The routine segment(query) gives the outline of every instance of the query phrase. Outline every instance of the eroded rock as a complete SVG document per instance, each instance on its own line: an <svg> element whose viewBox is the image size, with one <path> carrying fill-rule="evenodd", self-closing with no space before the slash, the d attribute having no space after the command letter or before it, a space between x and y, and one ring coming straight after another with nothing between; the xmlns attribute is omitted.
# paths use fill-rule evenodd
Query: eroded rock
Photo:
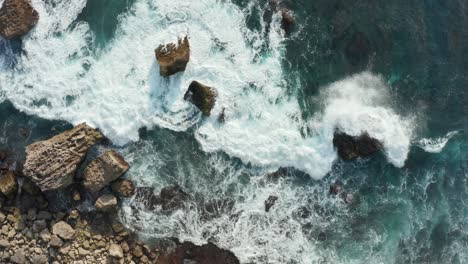
<svg viewBox="0 0 468 264"><path fill-rule="evenodd" d="M27 146L26 149L26 160L23 170L23 174L27 177L31 178L34 183L43 191L53 190L63 188L69 186L72 182L77 169L85 157L88 150L103 136L100 132L84 123L83 123L48 140L40 141Z"/></svg>
<svg viewBox="0 0 468 264"><path fill-rule="evenodd" d="M160 66L160 75L164 77L168 77L169 76L185 70L186 66L190 59L190 47L187 35L185 38L178 40L178 45L172 43L160 46L155 50L155 54Z"/></svg>
<svg viewBox="0 0 468 264"><path fill-rule="evenodd" d="M190 85L187 91L184 96L184 99L190 102L194 105L206 116L210 116L211 111L214 107L216 100L217 93L215 89L208 86L202 84L194 80Z"/></svg>
<svg viewBox="0 0 468 264"><path fill-rule="evenodd" d="M28 33L37 23L39 19L39 15L37 11L32 7L30 0L5 0L0 10L0 35L6 39L11 39L20 37Z"/></svg>
<svg viewBox="0 0 468 264"><path fill-rule="evenodd" d="M128 180L121 180L114 182L111 186L112 190L117 194L122 197L130 197L134 195L136 190L134 185L132 181Z"/></svg>
<svg viewBox="0 0 468 264"><path fill-rule="evenodd" d="M99 191L113 181L117 179L123 175L129 168L129 164L125 161L123 157L115 151L111 150L103 154L88 164L83 173L84 178L83 181L85 188L92 192L97 192Z"/></svg>

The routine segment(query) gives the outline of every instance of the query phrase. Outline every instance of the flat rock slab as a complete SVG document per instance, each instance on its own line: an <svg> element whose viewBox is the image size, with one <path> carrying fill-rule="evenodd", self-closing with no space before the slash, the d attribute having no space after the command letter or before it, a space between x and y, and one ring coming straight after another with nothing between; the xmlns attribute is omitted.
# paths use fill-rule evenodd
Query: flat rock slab
<svg viewBox="0 0 468 264"><path fill-rule="evenodd" d="M23 36L31 30L37 23L39 19L39 15L37 11L32 7L30 0L5 0L0 10L0 35L6 39L11 39Z"/></svg>
<svg viewBox="0 0 468 264"><path fill-rule="evenodd" d="M43 191L54 190L67 187L72 184L75 173L81 163L84 159L89 149L103 136L100 132L84 123L83 123L48 140L40 141L27 146L26 149L26 159L23 170L24 176L31 178L34 183Z"/></svg>

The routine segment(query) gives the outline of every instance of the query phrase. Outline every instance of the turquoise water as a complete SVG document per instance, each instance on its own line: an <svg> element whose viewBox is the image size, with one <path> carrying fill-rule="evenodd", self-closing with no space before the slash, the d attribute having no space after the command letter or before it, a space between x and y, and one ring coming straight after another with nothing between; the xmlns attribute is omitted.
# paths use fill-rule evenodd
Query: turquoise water
<svg viewBox="0 0 468 264"><path fill-rule="evenodd" d="M109 1L99 0L66 5L64 1L56 1L54 10L49 4L34 3L55 23L41 25L23 41L23 55L15 43L0 42L1 82L0 146L16 150L18 158L22 157L22 146L69 128L71 123L85 121L103 130L133 166L127 175L141 186L163 187L176 182L196 198L191 207L168 215L158 210L146 211L138 200L125 201L120 216L125 223L148 239L173 236L201 243L211 241L234 252L243 263L468 263L468 226L467 121L468 7L464 1L286 1L297 20L296 29L287 37L278 30L278 16L268 11L268 1L200 1L194 4L183 1ZM338 160L330 144L329 128L335 125L349 130L367 128L386 141L386 151L369 159L347 162ZM173 41L177 34L191 35L192 59L186 74L167 81L158 78L152 51L160 42ZM179 100L191 79L200 79L214 85L220 92L218 105L227 106L227 122L223 128L210 119L202 119L195 110ZM212 219L201 218L202 204L211 199L229 199L236 202L233 208ZM329 193L329 185L339 180L358 202L350 206ZM278 182L265 182L264 175L281 167L289 167L288 176ZM278 196L278 202L269 214L264 212L264 202L270 194ZM25 139L17 131L24 126L31 132ZM356 50L350 46L358 37L363 44ZM342 92L345 100L335 101Z"/></svg>

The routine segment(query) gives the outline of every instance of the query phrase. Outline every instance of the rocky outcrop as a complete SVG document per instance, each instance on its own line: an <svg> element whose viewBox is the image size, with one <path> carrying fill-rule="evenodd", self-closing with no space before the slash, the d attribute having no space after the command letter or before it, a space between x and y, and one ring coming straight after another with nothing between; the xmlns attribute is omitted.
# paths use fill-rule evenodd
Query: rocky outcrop
<svg viewBox="0 0 468 264"><path fill-rule="evenodd" d="M185 71L187 65L190 59L190 47L187 35L184 39L178 39L178 46L173 43L159 46L155 51L157 61L158 60L160 67L160 76L167 77L174 74L180 72Z"/></svg>
<svg viewBox="0 0 468 264"><path fill-rule="evenodd" d="M157 263L160 264L183 264L187 263L214 264L238 264L240 263L237 257L231 252L227 250L219 248L215 244L209 243L204 245L198 246L190 242L185 242L181 243L175 239L170 241L168 246L164 253L160 256Z"/></svg>
<svg viewBox="0 0 468 264"><path fill-rule="evenodd" d="M96 209L100 211L108 212L113 211L117 209L118 201L116 197L114 195L110 194L106 194L101 196L96 200L95 205Z"/></svg>
<svg viewBox="0 0 468 264"><path fill-rule="evenodd" d="M134 195L136 190L136 189L132 181L128 180L119 180L111 184L112 191L121 197L130 197Z"/></svg>
<svg viewBox="0 0 468 264"><path fill-rule="evenodd" d="M190 102L194 105L206 116L210 116L212 110L215 104L217 95L216 90L208 86L202 84L194 80L190 85L187 92L184 94L184 99Z"/></svg>
<svg viewBox="0 0 468 264"><path fill-rule="evenodd" d="M0 10L0 35L6 39L11 39L20 37L24 35L30 31L37 23L39 19L39 15L37 11L32 7L30 0L5 0Z"/></svg>
<svg viewBox="0 0 468 264"><path fill-rule="evenodd" d="M124 159L124 158L115 151L112 150L105 153L100 156L93 161L88 164L83 173L83 183L86 189L92 192L97 192L99 191L113 181L114 181L120 177L129 169L129 165Z"/></svg>
<svg viewBox="0 0 468 264"><path fill-rule="evenodd" d="M360 157L368 157L376 153L382 149L383 145L379 141L375 139L370 137L367 133L363 133L363 134L357 137L350 136L346 134L339 132L335 132L333 140L333 145L337 150L338 154L342 159L347 160L351 160Z"/></svg>
<svg viewBox="0 0 468 264"><path fill-rule="evenodd" d="M5 174L0 176L0 193L9 198L13 198L16 194L18 189L18 184L16 176L13 172L10 171Z"/></svg>
<svg viewBox="0 0 468 264"><path fill-rule="evenodd" d="M23 174L27 177L31 178L34 183L43 191L53 190L69 186L73 182L73 178L77 169L85 157L87 152L103 135L98 131L84 123L49 139L34 143L26 147L26 159L23 170Z"/></svg>

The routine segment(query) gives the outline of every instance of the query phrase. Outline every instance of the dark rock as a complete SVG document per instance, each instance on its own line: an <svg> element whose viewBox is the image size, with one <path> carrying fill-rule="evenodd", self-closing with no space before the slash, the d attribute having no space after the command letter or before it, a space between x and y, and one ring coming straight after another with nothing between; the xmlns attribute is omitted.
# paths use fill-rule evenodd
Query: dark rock
<svg viewBox="0 0 468 264"><path fill-rule="evenodd" d="M103 137L101 133L94 129L83 123L48 140L40 141L27 146L26 149L26 161L24 165L23 172L24 176L29 178L43 191L54 190L66 187L72 184L75 173L81 163L84 159L88 151L97 141Z"/></svg>
<svg viewBox="0 0 468 264"><path fill-rule="evenodd" d="M218 122L222 124L225 123L226 118L225 115L225 108L223 108L219 116L218 117Z"/></svg>
<svg viewBox="0 0 468 264"><path fill-rule="evenodd" d="M367 157L372 155L376 153L382 149L383 145L379 141L375 139L370 137L366 132L360 136L356 137L350 136L340 132L335 132L333 140L333 144L337 150L340 157L345 160L351 160L360 157Z"/></svg>
<svg viewBox="0 0 468 264"><path fill-rule="evenodd" d="M309 218L312 214L310 210L306 207L304 206L302 206L300 207L294 211L294 215L298 218L303 219Z"/></svg>
<svg viewBox="0 0 468 264"><path fill-rule="evenodd" d="M150 210L154 210L161 202L160 201L159 195L155 195L154 188L150 187L138 187L136 191L135 198L134 198L137 202L137 203L142 205L146 208Z"/></svg>
<svg viewBox="0 0 468 264"><path fill-rule="evenodd" d="M278 197L276 196L269 196L267 200L265 202L265 211L268 212L269 212L272 206L274 206L274 205L278 199Z"/></svg>
<svg viewBox="0 0 468 264"><path fill-rule="evenodd" d="M135 187L132 181L128 180L119 180L111 184L111 186L112 190L117 194L122 197L130 197L134 195L135 193Z"/></svg>
<svg viewBox="0 0 468 264"><path fill-rule="evenodd" d="M28 178L24 178L22 186L22 191L23 195L25 193L30 195L33 196L39 195L41 192L39 187L37 187L37 185Z"/></svg>
<svg viewBox="0 0 468 264"><path fill-rule="evenodd" d="M39 19L39 15L37 11L32 7L30 0L5 0L3 3L2 8L0 8L0 35L6 39L11 39L20 37L28 33L37 23Z"/></svg>
<svg viewBox="0 0 468 264"><path fill-rule="evenodd" d="M206 116L210 116L212 110L215 104L217 95L216 91L212 88L204 85L194 80L190 85L187 92L185 93L184 98L185 100L189 101L193 104Z"/></svg>
<svg viewBox="0 0 468 264"><path fill-rule="evenodd" d="M367 37L364 33L360 32L355 32L351 38L346 47L345 54L347 58L352 65L358 65L367 62L371 51L371 44Z"/></svg>
<svg viewBox="0 0 468 264"><path fill-rule="evenodd" d="M281 21L281 26L283 30L284 30L286 34L290 34L293 30L296 22L293 13L289 10L285 8L282 8L281 11L282 20Z"/></svg>
<svg viewBox="0 0 468 264"><path fill-rule="evenodd" d="M172 186L166 187L162 189L159 196L161 205L163 210L172 210L182 208L187 200L189 200L190 196L179 186L176 185Z"/></svg>
<svg viewBox="0 0 468 264"><path fill-rule="evenodd" d="M240 263L237 257L231 252L227 250L219 248L214 244L210 243L200 246L198 246L190 242L185 242L181 243L175 239L170 242L170 244L159 257L158 262L160 264L184 264L188 263L209 264L238 264Z"/></svg>
<svg viewBox="0 0 468 264"><path fill-rule="evenodd" d="M281 167L276 171L272 173L270 173L265 176L267 181L274 182L278 181L278 180L287 176L288 174L288 169L283 167Z"/></svg>
<svg viewBox="0 0 468 264"><path fill-rule="evenodd" d="M90 191L95 193L99 191L113 181L120 177L129 169L129 165L122 156L115 151L111 150L103 154L88 164L83 173L83 183L86 189Z"/></svg>
<svg viewBox="0 0 468 264"><path fill-rule="evenodd" d="M184 39L178 39L178 46L172 43L166 45L162 45L158 47L155 51L156 57L159 63L160 67L160 76L166 77L185 70L186 66L190 59L190 47L187 35Z"/></svg>
<svg viewBox="0 0 468 264"><path fill-rule="evenodd" d="M12 172L10 171L5 174L0 176L0 193L11 199L15 197L18 190L18 184L16 175Z"/></svg>

